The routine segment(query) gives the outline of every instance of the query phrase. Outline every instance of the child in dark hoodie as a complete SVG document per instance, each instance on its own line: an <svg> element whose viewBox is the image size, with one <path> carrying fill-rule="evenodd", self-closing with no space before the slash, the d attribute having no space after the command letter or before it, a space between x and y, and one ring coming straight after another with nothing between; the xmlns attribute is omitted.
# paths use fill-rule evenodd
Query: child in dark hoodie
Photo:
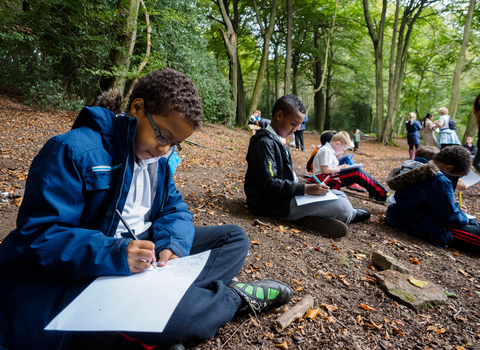
<svg viewBox="0 0 480 350"><path fill-rule="evenodd" d="M404 162L401 168L391 173L387 182L388 186L395 191L395 203L389 206L386 215L386 220L389 225L400 229L411 234L424 239L440 247L450 246L459 249L480 253L480 228L475 219L469 219L454 200L454 191L459 178L467 174L471 166L471 156L465 149L459 146L451 146L443 149L433 157L431 163L420 157Z"/></svg>

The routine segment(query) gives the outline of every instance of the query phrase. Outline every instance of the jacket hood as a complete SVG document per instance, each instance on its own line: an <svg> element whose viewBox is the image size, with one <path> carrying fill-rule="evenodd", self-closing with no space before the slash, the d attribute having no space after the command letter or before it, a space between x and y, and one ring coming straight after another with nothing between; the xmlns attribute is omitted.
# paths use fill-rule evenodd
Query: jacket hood
<svg viewBox="0 0 480 350"><path fill-rule="evenodd" d="M250 145L252 145L258 141L259 140L265 137L269 138L281 144L281 143L276 136L266 129L261 129L257 131L254 136L251 137L250 141Z"/></svg>
<svg viewBox="0 0 480 350"><path fill-rule="evenodd" d="M114 127L116 119L120 119L126 123L132 123L135 119L123 114L116 116L114 112L102 107L84 107L79 114L72 127L72 129L81 128L79 127L87 126L94 130L104 134L108 134L112 137L115 133L115 129Z"/></svg>
<svg viewBox="0 0 480 350"><path fill-rule="evenodd" d="M406 165L411 169L402 172L403 167L392 172L387 180L387 185L393 190L399 190L406 187L410 187L413 185L421 183L434 177L442 172L434 164L428 163L424 164L420 162L416 162L416 164L410 162ZM414 165L420 165L418 164L423 164L417 167L413 167Z"/></svg>

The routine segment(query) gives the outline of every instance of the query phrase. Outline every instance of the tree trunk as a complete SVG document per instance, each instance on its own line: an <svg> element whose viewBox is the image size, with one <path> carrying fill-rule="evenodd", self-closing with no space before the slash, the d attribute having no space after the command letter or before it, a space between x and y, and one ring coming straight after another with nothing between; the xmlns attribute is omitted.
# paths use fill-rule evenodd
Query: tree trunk
<svg viewBox="0 0 480 350"><path fill-rule="evenodd" d="M436 0L411 0L405 8L400 26L398 30L398 41L397 34L399 11L399 3L397 2L395 14L395 18L394 29L392 35L392 42L391 55L389 69L389 85L388 108L384 132L381 141L384 144L392 144L392 135L401 95L405 71L405 64L407 56L409 44L409 40L415 23L419 17L424 7L438 1Z"/></svg>
<svg viewBox="0 0 480 350"><path fill-rule="evenodd" d="M284 90L284 94L289 94L291 90L291 68L292 46L292 29L293 19L292 0L286 0L287 20L287 24L286 47L285 67Z"/></svg>
<svg viewBox="0 0 480 350"><path fill-rule="evenodd" d="M278 99L279 97L279 73L278 54L278 43L275 43L274 50L274 55L275 75L275 103Z"/></svg>
<svg viewBox="0 0 480 350"><path fill-rule="evenodd" d="M375 57L375 75L376 97L376 105L377 127L378 140L381 140L383 136L384 126L384 104L383 71L383 53L382 55L383 45L384 29L386 17L387 4L387 0L383 0L381 17L377 32L375 32L372 21L370 17L368 5L368 0L363 0L364 13L369 33L373 42Z"/></svg>
<svg viewBox="0 0 480 350"><path fill-rule="evenodd" d="M222 33L228 57L229 57L229 77L231 85L231 91L233 102L233 109L231 114L230 112L226 122L227 127L233 127L233 123L234 117L232 114L237 110L237 85L238 73L237 44L237 37L235 32L233 28L232 22L227 12L227 9L223 0L219 0L218 3L227 32L222 29Z"/></svg>
<svg viewBox="0 0 480 350"><path fill-rule="evenodd" d="M236 125L244 125L247 120L246 112L245 97L245 92L244 87L243 76L240 63L238 60L238 50L237 53L237 97L236 120Z"/></svg>
<svg viewBox="0 0 480 350"><path fill-rule="evenodd" d="M295 79L298 73L298 60L296 57L292 60L293 62L293 76L294 78L292 82L292 94L298 96L297 85L297 79Z"/></svg>
<svg viewBox="0 0 480 350"><path fill-rule="evenodd" d="M258 22L261 28L262 35L264 39L261 61L260 64L254 89L252 96L252 100L249 109L248 115L251 115L257 106L260 95L266 64L268 57L270 39L272 35L275 21L277 6L277 0L273 0L272 2L269 25L267 30L264 30L258 9L256 5L256 1L254 0L254 4L255 10L257 17Z"/></svg>
<svg viewBox="0 0 480 350"><path fill-rule="evenodd" d="M130 67L130 60L133 52L136 39L137 27L137 20L140 2L140 0L118 0L118 7L119 13L125 16L125 20L121 29L120 28L121 33L118 37L118 41L120 42L120 48L112 52L113 60L113 66L119 68L123 75L113 77L110 83L110 88L118 88L121 94L124 94L127 73Z"/></svg>
<svg viewBox="0 0 480 350"><path fill-rule="evenodd" d="M454 75L453 81L451 101L449 109L449 114L454 120L455 118L459 98L460 80L462 71L469 39L469 36L472 19L473 11L475 7L476 0L470 0L469 8L467 13L465 25L464 30L464 34L459 56L455 70Z"/></svg>
<svg viewBox="0 0 480 350"><path fill-rule="evenodd" d="M327 72L326 91L326 96L325 117L325 130L330 130L331 128L331 114L332 96L333 98L331 81L332 75L332 71L331 66L330 64L327 68Z"/></svg>
<svg viewBox="0 0 480 350"><path fill-rule="evenodd" d="M316 129L320 131L325 131L325 106L323 88L314 94L314 112L316 123ZM313 67L314 69L314 80L315 78L314 90L317 90L321 83L322 79L322 64L321 60L317 59L316 60ZM317 24L314 28L314 48L319 50L320 28Z"/></svg>
<svg viewBox="0 0 480 350"><path fill-rule="evenodd" d="M462 144L465 144L466 142L467 137L472 137L475 139L476 134L477 136L477 131L478 131L474 114L473 114L471 110L468 116L468 122L466 130L462 140Z"/></svg>

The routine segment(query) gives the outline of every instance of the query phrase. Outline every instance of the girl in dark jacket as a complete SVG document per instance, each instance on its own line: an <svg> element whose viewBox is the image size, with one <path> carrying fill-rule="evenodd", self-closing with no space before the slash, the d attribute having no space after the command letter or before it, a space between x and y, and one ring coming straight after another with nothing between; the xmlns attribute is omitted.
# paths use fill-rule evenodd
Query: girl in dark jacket
<svg viewBox="0 0 480 350"><path fill-rule="evenodd" d="M418 149L420 141L420 135L419 130L423 129L422 128L421 124L416 119L416 115L413 111L409 115L408 119L409 119L406 123L407 136L407 140L409 147L409 149L410 159L414 159L414 152L413 148Z"/></svg>

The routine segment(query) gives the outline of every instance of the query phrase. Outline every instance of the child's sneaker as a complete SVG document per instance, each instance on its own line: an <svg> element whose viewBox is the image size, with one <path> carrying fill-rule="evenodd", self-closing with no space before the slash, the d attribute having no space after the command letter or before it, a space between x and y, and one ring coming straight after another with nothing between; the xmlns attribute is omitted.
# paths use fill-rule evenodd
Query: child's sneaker
<svg viewBox="0 0 480 350"><path fill-rule="evenodd" d="M321 234L325 234L332 238L340 238L345 236L348 232L348 226L341 221L331 218L323 218L311 216L301 218L298 222L298 224L315 230L321 233Z"/></svg>
<svg viewBox="0 0 480 350"><path fill-rule="evenodd" d="M254 282L246 282L232 281L227 284L227 286L234 290L241 298L245 300L245 305L241 306L238 311L242 313L247 312L251 309L256 313L276 308L289 302L292 296L292 291L285 283L271 279L264 279Z"/></svg>
<svg viewBox="0 0 480 350"><path fill-rule="evenodd" d="M367 192L367 190L359 185L355 183L355 184L350 185L352 186L347 186L347 188L355 191L362 192Z"/></svg>

